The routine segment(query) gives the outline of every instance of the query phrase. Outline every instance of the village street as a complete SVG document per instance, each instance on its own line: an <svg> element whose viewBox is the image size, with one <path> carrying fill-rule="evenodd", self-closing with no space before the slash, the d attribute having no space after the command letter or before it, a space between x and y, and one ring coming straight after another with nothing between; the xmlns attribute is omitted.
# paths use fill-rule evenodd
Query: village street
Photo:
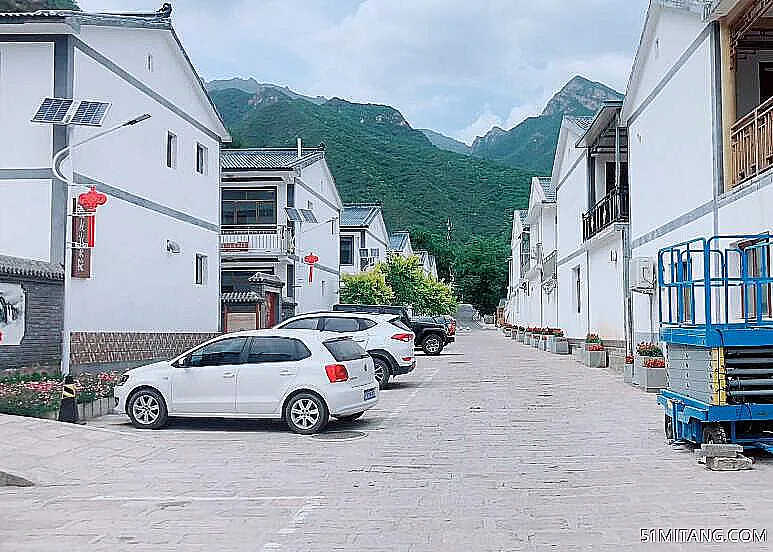
<svg viewBox="0 0 773 552"><path fill-rule="evenodd" d="M383 392L380 404L357 422L332 425L319 439L292 434L280 423L178 421L162 431L137 431L120 416L107 416L83 426L0 415L0 470L24 476L37 484L30 488L0 487L0 549L4 551L119 550L382 551L641 550L665 548L640 543L642 528L746 528L772 530L773 499L766 490L773 472L773 460L760 456L753 471L743 472L709 472L697 464L690 452L666 445L654 395L641 393L607 370L585 368L570 358L551 355L511 341L493 330L460 334L458 342L437 358L419 357L418 369ZM713 550L715 545L695 544L678 549ZM760 543L747 545L750 550L767 549Z"/></svg>

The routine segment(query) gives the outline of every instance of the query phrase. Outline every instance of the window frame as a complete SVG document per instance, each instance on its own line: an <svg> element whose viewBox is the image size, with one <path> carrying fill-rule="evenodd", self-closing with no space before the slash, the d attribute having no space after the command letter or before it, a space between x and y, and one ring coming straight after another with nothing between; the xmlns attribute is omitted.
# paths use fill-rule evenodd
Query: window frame
<svg viewBox="0 0 773 552"><path fill-rule="evenodd" d="M177 169L178 165L179 139L178 135L170 130L167 130L165 144L165 166L170 169Z"/></svg>
<svg viewBox="0 0 773 552"><path fill-rule="evenodd" d="M240 227L276 227L278 224L278 191L276 187L247 188L236 188L229 187L223 189L221 195L221 225L225 226ZM241 203L254 205L255 222L240 222L240 212L239 207ZM270 205L273 210L273 218L268 222L260 222L260 205ZM273 196L273 200L267 199L248 199L248 192L270 192ZM244 199L226 199L227 192L240 192L244 193Z"/></svg>
<svg viewBox="0 0 773 552"><path fill-rule="evenodd" d="M207 286L208 282L208 255L198 252L195 253L194 266L194 284L203 287Z"/></svg>
<svg viewBox="0 0 773 552"><path fill-rule="evenodd" d="M344 266L354 266L355 262L355 236L351 235L343 235L339 237L339 244L340 264ZM350 262L345 262L343 252L343 243L345 239L351 243L350 254Z"/></svg>
<svg viewBox="0 0 773 552"><path fill-rule="evenodd" d="M229 336L219 340L207 343L187 353L172 365L176 367L197 368L204 368L243 364L245 357L245 353L247 349L247 344L249 340L248 336ZM209 364L192 364L190 363L194 355L203 349L229 341L239 341L243 341L241 350L239 353L239 358L237 362Z"/></svg>
<svg viewBox="0 0 773 552"><path fill-rule="evenodd" d="M208 175L208 148L200 142L196 142L195 157L195 171L196 173L204 176Z"/></svg>

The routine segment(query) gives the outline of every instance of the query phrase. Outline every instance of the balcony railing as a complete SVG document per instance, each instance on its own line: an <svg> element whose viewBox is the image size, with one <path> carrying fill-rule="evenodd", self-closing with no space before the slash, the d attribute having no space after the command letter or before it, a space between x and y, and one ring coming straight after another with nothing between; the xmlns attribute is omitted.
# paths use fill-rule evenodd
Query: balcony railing
<svg viewBox="0 0 773 552"><path fill-rule="evenodd" d="M226 254L234 254L238 255L249 254L284 255L288 253L290 244L287 230L284 226L269 228L250 227L224 226L221 233L221 253Z"/></svg>
<svg viewBox="0 0 773 552"><path fill-rule="evenodd" d="M773 166L773 97L763 103L751 112L737 121L731 128L732 187L759 174Z"/></svg>
<svg viewBox="0 0 773 552"><path fill-rule="evenodd" d="M583 214L583 240L587 241L612 224L616 222L628 222L629 212L629 198L627 187L612 190L591 209Z"/></svg>

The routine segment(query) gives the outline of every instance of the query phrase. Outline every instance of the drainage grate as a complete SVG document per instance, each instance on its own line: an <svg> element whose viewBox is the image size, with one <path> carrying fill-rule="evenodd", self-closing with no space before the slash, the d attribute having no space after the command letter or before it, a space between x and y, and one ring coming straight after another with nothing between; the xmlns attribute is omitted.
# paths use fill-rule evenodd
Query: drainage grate
<svg viewBox="0 0 773 552"><path fill-rule="evenodd" d="M327 432L314 435L311 437L319 440L332 441L352 440L361 438L366 436L365 432L358 431L335 431L333 432Z"/></svg>

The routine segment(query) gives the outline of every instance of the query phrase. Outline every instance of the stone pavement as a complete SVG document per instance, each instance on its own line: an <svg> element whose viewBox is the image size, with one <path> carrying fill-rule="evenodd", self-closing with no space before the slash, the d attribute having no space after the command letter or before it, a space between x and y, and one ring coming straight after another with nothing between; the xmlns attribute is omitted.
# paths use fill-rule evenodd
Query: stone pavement
<svg viewBox="0 0 773 552"><path fill-rule="evenodd" d="M710 472L697 465L690 451L668 447L663 438L662 417L653 397L633 389L604 369L588 369L565 357L557 357L505 339L498 331L466 333L440 357L420 357L417 370L383 393L380 405L354 424L331 423L329 431L359 431L365 435L353 440L325 440L294 435L276 422L178 421L163 431L136 431L120 416L107 416L84 427L0 415L0 469L28 478L38 485L28 488L0 488L0 552L83 550L270 551L351 551L680 550L767 550L769 545L641 544L641 530L663 528L746 528L773 531L772 459L761 456L751 472Z"/></svg>

